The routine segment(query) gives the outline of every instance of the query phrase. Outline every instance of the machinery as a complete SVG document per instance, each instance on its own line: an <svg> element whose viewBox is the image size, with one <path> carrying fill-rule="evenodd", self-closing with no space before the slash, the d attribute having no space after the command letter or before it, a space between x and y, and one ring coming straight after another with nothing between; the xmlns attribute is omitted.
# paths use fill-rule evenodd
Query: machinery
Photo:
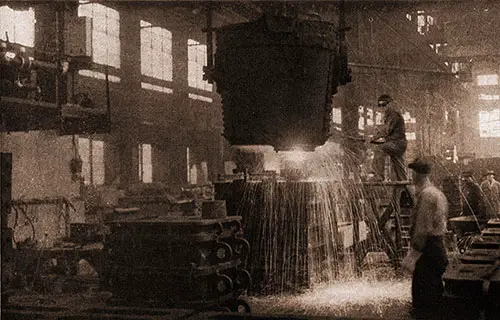
<svg viewBox="0 0 500 320"><path fill-rule="evenodd" d="M101 108L84 92L77 89L75 85L74 75L78 70L90 68L91 61L89 56L79 56L65 55L60 48L57 55L48 55L20 45L1 40L0 45L0 132L7 132L41 130L56 130L62 135L92 133L104 133L109 132L110 124L110 112L109 99L105 110ZM106 84L106 95L109 89Z"/></svg>
<svg viewBox="0 0 500 320"><path fill-rule="evenodd" d="M226 26L216 30L217 47L214 69L209 71L209 79L213 79L222 98L224 122L224 135L231 145L272 145L276 151L287 150L298 147L306 151L314 151L315 147L323 145L329 136L332 106L332 97L337 91L337 87L350 81L347 59L342 39L343 33L333 24L321 21L305 20L290 17L265 15L261 18L251 22Z"/></svg>
<svg viewBox="0 0 500 320"><path fill-rule="evenodd" d="M251 311L247 303L237 297L250 286L251 280L250 275L244 267L249 251L248 242L242 238L241 217L235 216L213 219L202 219L198 217L161 217L144 220L135 219L111 222L111 235L105 242L105 271L102 276L103 288L113 293L113 302L128 305L152 304L159 306L166 306L202 308L226 308L235 312L242 308L247 312Z"/></svg>
<svg viewBox="0 0 500 320"><path fill-rule="evenodd" d="M458 256L458 261L452 261L448 267L444 275L445 291L445 297L452 302L456 302L457 306L463 305L463 301L469 301L466 305L466 311L462 308L458 309L472 319L471 313L479 313L483 310L496 316L500 307L500 219L490 219L480 235L473 239L468 247L462 254Z"/></svg>

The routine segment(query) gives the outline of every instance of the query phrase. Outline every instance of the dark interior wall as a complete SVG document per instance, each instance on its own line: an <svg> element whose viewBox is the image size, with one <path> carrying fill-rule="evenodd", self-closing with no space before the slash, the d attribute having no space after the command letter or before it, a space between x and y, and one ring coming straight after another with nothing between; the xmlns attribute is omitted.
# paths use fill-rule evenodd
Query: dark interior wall
<svg viewBox="0 0 500 320"><path fill-rule="evenodd" d="M459 104L453 95L446 94L460 85L449 75L445 75L446 69L443 59L429 47L427 38L419 34L415 22L406 19L406 13L410 12L412 8L405 6L379 6L375 4L365 4L348 6L347 26L352 28L346 34L353 81L353 85L350 103L355 107L359 106L374 107L378 96L385 93L390 94L394 99L396 104L404 111L408 111L412 117L416 117L416 128L417 140L409 142L407 157L411 158L420 153L439 154L444 143L442 135L444 123L444 112L448 106ZM354 111L351 116L357 116ZM355 126L358 121L352 121Z"/></svg>
<svg viewBox="0 0 500 320"><path fill-rule="evenodd" d="M120 12L121 66L119 70L110 69L110 73L120 77L120 83L110 83L110 95L112 118L112 132L107 140L110 144L106 172L110 173L107 182L111 182L118 172L124 184L136 183L137 177L137 162L133 159L138 143L148 143L153 145L153 180L175 183L187 183L186 168L179 173L179 169L188 166L185 162L185 148L202 143L210 143L211 148L202 148L197 152L199 161L208 161L211 176L223 165L215 163L220 157L212 156L220 154L220 146L219 139L222 132L222 117L220 100L215 93L188 87L187 74L187 40L191 38L204 43L205 37L201 30L204 25L204 17L198 19L199 23L195 25L181 15L190 12L182 9L154 7L128 4L114 6ZM171 30L173 39L173 82L166 82L141 75L140 62L140 19ZM105 102L103 81L78 75L77 88L88 93L102 106ZM140 88L142 81L171 88L174 93L165 93ZM187 96L190 92L213 98L212 103L191 99ZM217 152L211 152L214 147Z"/></svg>
<svg viewBox="0 0 500 320"><path fill-rule="evenodd" d="M489 111L500 108L500 101L479 100L479 94L500 95L500 86L477 86L477 76L483 74L500 74L500 60L499 57L487 59L477 59L472 68L472 77L473 81L469 83L470 89L470 98L468 102L467 107L463 109L463 128L468 133L467 138L468 143L465 144L465 152L474 154L478 158L500 157L500 138L494 137L480 137L479 114L482 111ZM497 34L497 38L500 39Z"/></svg>
<svg viewBox="0 0 500 320"><path fill-rule="evenodd" d="M187 39L191 38L204 43L206 35L200 30L206 25L203 13L186 8L131 2L124 3L110 2L110 6L120 11L121 65L119 69L108 67L109 75L121 78L119 82L110 81L111 133L93 137L105 141L105 184L119 181L123 185L133 184L138 182L137 157L137 147L140 142L153 145L153 180L178 184L187 184L186 148L196 149L196 162L207 162L210 178L222 172L224 152L227 147L222 138L222 115L220 99L215 92L208 92L188 87ZM58 137L55 132L41 133L30 133L2 134L2 151L13 152L14 162L14 177L13 196L67 195L78 191L78 183L72 181L68 172L69 161L74 155L71 137ZM169 29L173 36L173 82L164 82L141 75L140 38L140 19ZM54 6L50 5L35 5L36 20L35 33L35 52L42 61L52 59L49 53L55 50ZM93 101L97 108L105 109L107 104L105 81L77 74L75 78L75 94L86 93ZM163 93L141 88L141 80L171 88L174 93ZM54 101L54 81L48 81L44 90L49 97L45 100ZM189 92L213 98L212 103L189 99ZM91 70L105 72L105 66L94 65ZM73 7L74 13L66 12L66 18L75 17L77 8ZM39 170L31 173L35 161ZM42 182L44 175L50 176L46 183Z"/></svg>

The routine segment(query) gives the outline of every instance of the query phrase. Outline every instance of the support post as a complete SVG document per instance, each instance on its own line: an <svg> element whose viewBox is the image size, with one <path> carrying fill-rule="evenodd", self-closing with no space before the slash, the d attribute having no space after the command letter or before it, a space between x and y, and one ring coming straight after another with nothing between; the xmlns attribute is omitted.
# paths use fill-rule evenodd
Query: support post
<svg viewBox="0 0 500 320"><path fill-rule="evenodd" d="M1 221L2 235L3 233L3 229L8 228L8 216L10 212L11 204L12 177L12 153L0 153L0 203Z"/></svg>
<svg viewBox="0 0 500 320"><path fill-rule="evenodd" d="M13 258L13 247L12 230L8 226L8 218L11 207L12 167L12 153L0 153L0 196L1 230L1 262L2 282L1 280L2 292L1 299L2 307L8 303L9 294L7 290L9 286L9 277L6 273L9 268L8 265L12 265L14 263Z"/></svg>

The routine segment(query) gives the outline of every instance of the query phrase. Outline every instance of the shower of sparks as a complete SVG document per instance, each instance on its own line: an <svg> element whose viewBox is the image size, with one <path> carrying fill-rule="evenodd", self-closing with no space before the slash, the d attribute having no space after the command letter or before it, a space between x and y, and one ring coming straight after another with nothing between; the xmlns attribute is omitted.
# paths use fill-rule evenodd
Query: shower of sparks
<svg viewBox="0 0 500 320"><path fill-rule="evenodd" d="M369 231L363 234L373 250L384 251L385 244L380 229L386 226L377 226L378 213L374 211L365 199L373 195L371 190L365 190L359 182L349 178L344 178L343 169L356 155L349 157L324 146L313 152L305 153L297 150L281 155L282 162L288 163L290 171L281 172L282 180L247 181L244 186L243 195L238 207L238 214L244 217L246 231L254 256L250 256L248 269L254 274L261 272L262 279L254 279L264 286L258 290L263 294L293 292L314 284L330 284L359 275L359 265L353 249L353 220L361 221L364 229ZM365 267L372 268L371 264L365 262Z"/></svg>
<svg viewBox="0 0 500 320"><path fill-rule="evenodd" d="M276 296L256 297L248 298L253 309L266 314L288 314L312 316L349 316L393 318L403 318L409 314L411 299L409 279L399 280L392 280L373 282L360 279L326 285L321 285L301 294Z"/></svg>

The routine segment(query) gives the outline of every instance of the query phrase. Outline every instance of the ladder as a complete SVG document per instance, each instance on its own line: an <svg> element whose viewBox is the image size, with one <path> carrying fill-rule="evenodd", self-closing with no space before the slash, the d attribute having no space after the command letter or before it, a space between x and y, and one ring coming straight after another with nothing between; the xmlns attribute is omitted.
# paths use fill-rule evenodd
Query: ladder
<svg viewBox="0 0 500 320"><path fill-rule="evenodd" d="M363 182L362 185L369 196L367 197L370 203L372 210L375 214L376 223L385 244L384 249L394 267L399 268L401 261L408 250L410 245L410 236L411 214L414 205L414 201L410 187L413 184L409 181L383 181L381 182Z"/></svg>

